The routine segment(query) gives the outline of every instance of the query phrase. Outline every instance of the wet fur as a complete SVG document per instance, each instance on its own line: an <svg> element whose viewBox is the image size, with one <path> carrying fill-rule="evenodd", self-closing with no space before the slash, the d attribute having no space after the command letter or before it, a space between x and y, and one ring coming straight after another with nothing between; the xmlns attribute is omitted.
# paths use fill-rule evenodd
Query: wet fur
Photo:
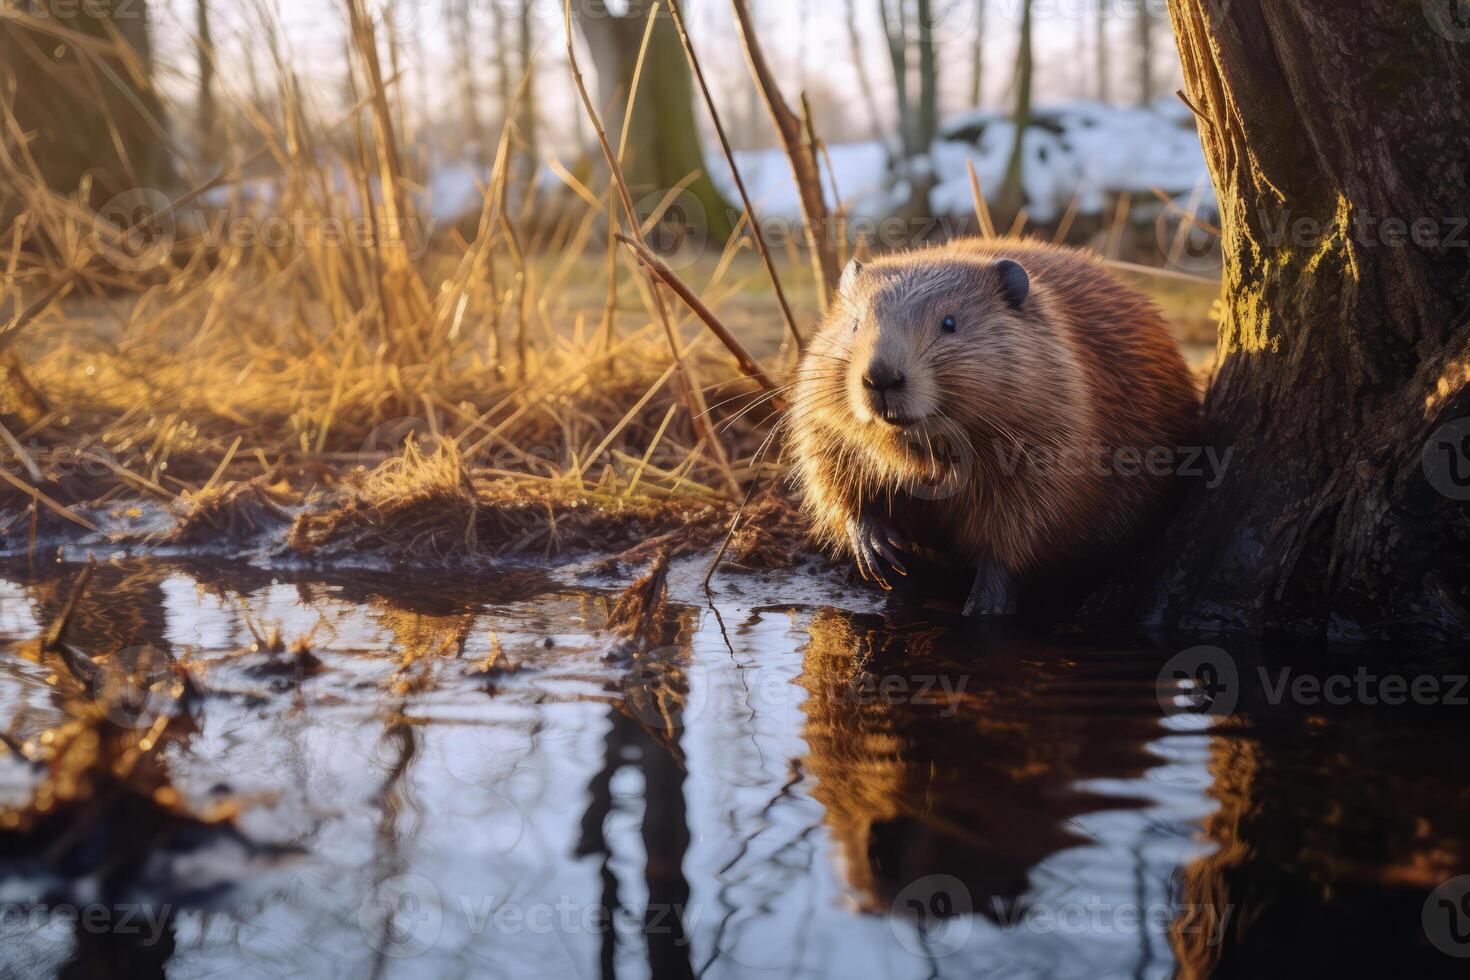
<svg viewBox="0 0 1470 980"><path fill-rule="evenodd" d="M974 569L991 560L1020 577L1114 553L1156 518L1177 477L1094 472L1093 447L1176 448L1197 444L1198 392L1159 311L1147 298L1117 281L1092 254L1020 239L966 240L874 259L844 288L799 366L789 423L796 478L820 540L833 551L850 553L848 526L867 506L913 544ZM901 364L907 380L900 398L904 417L928 417L906 434L875 416L863 396L862 373L876 358ZM994 265L1002 257L1019 262L1030 276L1030 293L1017 310L1006 303ZM1050 454L1071 453L1072 462L1060 468L1047 463ZM946 315L957 317L957 332L946 335L939 326ZM939 494L924 488L939 479Z"/></svg>

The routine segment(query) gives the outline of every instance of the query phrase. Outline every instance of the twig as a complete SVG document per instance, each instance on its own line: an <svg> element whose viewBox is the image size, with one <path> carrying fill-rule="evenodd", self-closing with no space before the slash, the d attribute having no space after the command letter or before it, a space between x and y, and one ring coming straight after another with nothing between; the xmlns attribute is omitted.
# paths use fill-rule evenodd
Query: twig
<svg viewBox="0 0 1470 980"><path fill-rule="evenodd" d="M734 356L741 371L768 391L775 391L777 386L764 372L738 341L698 297L666 264L650 251L644 243L620 234L616 236L620 242L632 249L641 263L665 285L669 287L716 336Z"/></svg>
<svg viewBox="0 0 1470 980"><path fill-rule="evenodd" d="M90 531L96 532L101 529L89 520L74 513L64 506L50 497L11 474L4 468L0 466L0 478L6 481L19 490L27 494L65 519Z"/></svg>
<svg viewBox="0 0 1470 980"><path fill-rule="evenodd" d="M1220 280L1160 267L1149 266L1115 259L1104 259L1104 263L1108 266L1122 271L1207 285L1218 286Z"/></svg>

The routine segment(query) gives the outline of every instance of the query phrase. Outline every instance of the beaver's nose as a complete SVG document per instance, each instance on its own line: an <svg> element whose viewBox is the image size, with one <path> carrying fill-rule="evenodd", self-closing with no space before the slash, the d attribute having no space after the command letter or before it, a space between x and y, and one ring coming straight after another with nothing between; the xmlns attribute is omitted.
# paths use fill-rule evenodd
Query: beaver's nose
<svg viewBox="0 0 1470 980"><path fill-rule="evenodd" d="M884 392L902 387L906 381L902 372L888 365L876 363L869 367L862 379L863 386L873 392Z"/></svg>

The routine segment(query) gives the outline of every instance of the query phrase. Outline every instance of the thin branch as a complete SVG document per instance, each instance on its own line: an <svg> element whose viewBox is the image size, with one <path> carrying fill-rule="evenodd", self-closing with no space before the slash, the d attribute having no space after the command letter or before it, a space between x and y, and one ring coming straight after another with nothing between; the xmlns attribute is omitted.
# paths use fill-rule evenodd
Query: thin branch
<svg viewBox="0 0 1470 980"><path fill-rule="evenodd" d="M673 291L734 355L741 372L769 391L775 391L777 387L722 323L705 305L688 285L641 241L619 234L617 239L632 250L643 265L661 282Z"/></svg>
<svg viewBox="0 0 1470 980"><path fill-rule="evenodd" d="M724 156L732 174L743 204L750 219L751 232L772 284L777 301L788 328L799 349L804 346L804 339L795 321L744 182L700 64L694 50L677 0L669 0L670 9L678 35L713 122Z"/></svg>
<svg viewBox="0 0 1470 980"><path fill-rule="evenodd" d="M749 67L767 105L790 163L799 194L809 245L812 250L814 268L825 295L829 300L835 293L840 274L835 245L830 236L830 223L823 192L819 164L811 148L803 139L804 123L784 100L754 32L745 0L731 0Z"/></svg>

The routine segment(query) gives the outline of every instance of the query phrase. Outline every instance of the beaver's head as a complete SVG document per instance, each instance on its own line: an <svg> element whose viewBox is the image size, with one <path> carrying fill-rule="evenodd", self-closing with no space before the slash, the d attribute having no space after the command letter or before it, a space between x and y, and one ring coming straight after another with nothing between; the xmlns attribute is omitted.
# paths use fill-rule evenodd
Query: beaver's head
<svg viewBox="0 0 1470 980"><path fill-rule="evenodd" d="M892 438L913 430L938 428L947 422L969 427L972 413L1014 387L1027 347L1036 344L1026 313L1031 281L1023 266L1012 260L938 258L930 260L908 255L899 260L881 259L866 267L853 261L844 273L834 314L837 320L826 332L834 345L846 339L846 365L842 378L846 408L868 438Z"/></svg>

